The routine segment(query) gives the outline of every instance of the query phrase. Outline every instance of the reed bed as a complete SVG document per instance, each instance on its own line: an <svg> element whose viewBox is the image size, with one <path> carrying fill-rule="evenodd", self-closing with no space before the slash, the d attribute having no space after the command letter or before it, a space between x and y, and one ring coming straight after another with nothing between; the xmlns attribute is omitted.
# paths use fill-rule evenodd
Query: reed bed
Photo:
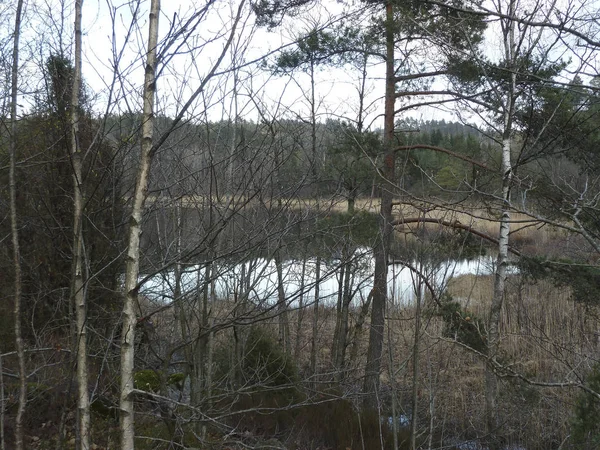
<svg viewBox="0 0 600 450"><path fill-rule="evenodd" d="M580 391L572 387L537 387L535 383L563 383L583 380L596 359L600 322L587 306L573 302L569 290L545 281L531 283L517 275L509 276L501 322L501 363L509 369L506 374L520 375L501 377L499 404L502 432L508 443L521 445L528 450L544 450L558 447L568 436L576 398ZM420 340L418 392L420 432L426 434L432 431L440 447L454 441L483 438L485 405L484 381L485 371L485 357L444 335L444 323L438 315L431 299L425 299ZM410 417L413 380L412 357L415 334L415 306L399 305L388 309L382 380L386 396L382 401L384 414L390 414L390 395L396 395L400 414ZM464 275L451 280L447 291L474 317L487 318L493 286L493 276ZM335 370L329 360L335 322L335 311L330 308L321 308L318 340L320 369L326 378ZM359 342L358 360L349 362L346 382L350 391L358 388L365 361L368 329ZM308 367L310 330L301 328L302 349L301 367ZM313 311L309 308L304 314L304 323L311 324ZM350 317L355 321L359 310L355 308ZM289 321L294 324L297 318L294 312Z"/></svg>

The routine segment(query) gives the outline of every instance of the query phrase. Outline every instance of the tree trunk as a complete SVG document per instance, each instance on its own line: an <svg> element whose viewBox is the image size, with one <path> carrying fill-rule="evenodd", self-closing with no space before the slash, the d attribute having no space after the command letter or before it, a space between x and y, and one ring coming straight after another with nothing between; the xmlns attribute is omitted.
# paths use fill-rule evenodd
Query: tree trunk
<svg viewBox="0 0 600 450"><path fill-rule="evenodd" d="M496 435L498 427L497 414L497 380L494 369L498 354L500 335L499 327L503 303L508 259L508 247L510 227L510 213L508 209L509 196L510 192L509 187L511 172L510 168L504 172L503 189L503 196L504 204L500 224L498 253L494 283L493 295L488 324L488 361L486 367L485 382L486 416L487 432L490 437L490 449L495 450L500 448ZM503 170L505 166L505 152L510 152L510 143L506 141L503 144Z"/></svg>
<svg viewBox="0 0 600 450"><path fill-rule="evenodd" d="M346 269L346 277L344 283L344 288L342 302L341 319L340 336L339 334L338 366L341 371L341 379L343 379L346 365L346 353L348 337L349 308L352 297L350 290L351 288L351 275L350 264Z"/></svg>
<svg viewBox="0 0 600 450"><path fill-rule="evenodd" d="M211 389L212 343L212 332L208 332L212 326L211 309L209 306L214 300L214 295L210 292L214 287L213 278L213 262L208 262L204 269L204 275L203 286L199 293L199 306L200 310L199 331L199 335L194 354L194 374L195 378L194 387L194 396L192 399L192 405L197 408L208 408L210 405ZM198 420L195 427L196 433L204 439L206 432L206 427L204 421Z"/></svg>
<svg viewBox="0 0 600 450"><path fill-rule="evenodd" d="M310 68L310 76L311 90L310 94L311 98L310 102L311 112L311 165L313 181L316 185L315 193L318 200L320 190L318 183L318 173L319 175L317 160L317 135L316 112L316 102L315 71L315 62L311 53Z"/></svg>
<svg viewBox="0 0 600 450"><path fill-rule="evenodd" d="M358 358L358 352L360 344L362 340L363 330L363 326L369 311L372 299L372 289L365 302L361 308L358 318L355 323L353 335L352 340L352 345L349 358L349 363L354 363Z"/></svg>
<svg viewBox="0 0 600 450"><path fill-rule="evenodd" d="M187 361L190 362L191 352L191 347L187 325L186 314L182 297L182 285L183 267L181 262L183 225L181 202L177 201L174 209L175 235L175 256L173 300L174 314L173 320L175 333L179 328L181 334L181 338L180 342L172 342L172 345L163 361L163 365L159 374L160 384L160 394L165 397L169 397L168 373L169 367L175 353L180 346L183 346L183 351ZM176 421L170 404L162 400L159 403L159 409L164 422L167 428L170 438L176 442L181 442L182 436L178 435L179 430L176 426ZM165 248L165 257L169 252Z"/></svg>
<svg viewBox="0 0 600 450"><path fill-rule="evenodd" d="M369 408L375 409L378 405L379 378L380 374L384 334L387 293L388 252L393 232L392 221L392 208L393 194L391 190L395 172L395 157L393 149L394 133L395 80L394 63L394 36L393 7L391 2L386 2L386 82L384 128L384 139L385 153L382 174L384 179L380 181L381 195L380 218L380 235L374 247L374 255L375 263L371 323L363 389L364 395L364 405Z"/></svg>
<svg viewBox="0 0 600 450"><path fill-rule="evenodd" d="M302 325L304 313L304 293L305 285L306 263L306 257L303 257L301 274L300 285L300 291L299 302L297 312L296 340L295 345L294 355L294 359L297 363L300 358L301 345L302 341Z"/></svg>
<svg viewBox="0 0 600 450"><path fill-rule="evenodd" d="M355 212L355 204L357 192L356 189L352 189L348 194L347 201L347 212L352 216Z"/></svg>
<svg viewBox="0 0 600 450"><path fill-rule="evenodd" d="M78 425L79 445L81 450L88 450L90 446L90 428L91 424L90 411L90 403L88 387L87 342L87 309L83 271L83 210L84 206L82 156L79 139L79 98L81 82L82 34L81 26L82 18L82 6L83 0L76 0L74 25L75 39L73 84L71 93L70 130L70 150L73 185L73 234L71 295L76 317L76 338L78 401Z"/></svg>
<svg viewBox="0 0 600 450"><path fill-rule="evenodd" d="M207 337L201 334L197 339L192 354L190 376L190 399L191 405L197 408L201 406L204 388L203 383L205 370L206 358ZM204 268L198 267L197 284L198 293L196 303L199 313L198 328L200 334L206 331L208 320L208 307L210 271L210 262ZM195 424L195 430L198 435L202 435L203 424L199 419ZM202 280L202 271L204 271L204 280Z"/></svg>
<svg viewBox="0 0 600 450"><path fill-rule="evenodd" d="M503 303L508 259L510 224L510 187L512 176L511 151L512 125L514 110L514 97L516 89L516 73L512 69L516 57L514 16L515 12L515 2L511 1L509 7L509 15L508 22L504 28L504 39L505 61L510 74L510 81L504 107L502 146L502 212L500 223L498 242L498 255L497 259L492 302L488 322L488 338L487 343L488 359L486 367L485 380L486 424L490 450L498 450L501 446L500 440L497 435L498 428L497 407L497 380L494 369L498 354L500 335L499 327Z"/></svg>
<svg viewBox="0 0 600 450"><path fill-rule="evenodd" d="M214 333L213 329L215 321L214 317L210 317L208 322L208 326L209 332L207 342L207 355L206 360L205 381L205 385L206 405L208 410L210 410L212 406L213 402L212 397L212 369L214 357ZM206 433L206 427L203 427L203 438ZM212 283L213 288L214 290L214 283Z"/></svg>
<svg viewBox="0 0 600 450"><path fill-rule="evenodd" d="M315 276L315 288L314 297L313 316L312 327L311 350L311 374L315 377L317 369L317 348L318 326L319 311L320 289L321 265L321 259L318 255L316 259Z"/></svg>
<svg viewBox="0 0 600 450"><path fill-rule="evenodd" d="M278 294L277 309L279 328L279 343L286 354L291 354L291 344L289 330L288 312L284 287L283 270L281 258L279 249L275 253L274 259L277 273L277 290Z"/></svg>
<svg viewBox="0 0 600 450"><path fill-rule="evenodd" d="M9 184L11 236L13 251L14 285L14 321L15 343L18 361L19 372L19 390L17 414L15 420L15 449L23 450L24 446L23 419L26 407L27 396L24 342L22 338L21 321L22 281L20 256L19 235L17 217L16 193L17 189L16 183L17 115L17 105L18 83L19 45L23 0L18 0L15 18L11 76L10 136L9 145Z"/></svg>
<svg viewBox="0 0 600 450"><path fill-rule="evenodd" d="M420 279L415 281L417 282L416 302L415 321L415 325L412 360L413 364L413 379L412 400L411 423L411 435L410 450L417 450L417 444L416 439L418 428L418 398L420 374L419 365L419 355L421 323L421 311L423 296L423 287ZM418 268L422 271L422 266Z"/></svg>
<svg viewBox="0 0 600 450"><path fill-rule="evenodd" d="M398 416L397 393L395 378L395 370L394 355L392 343L392 330L388 325L387 329L388 341L388 360L389 364L388 368L390 375L390 386L391 406L392 410L391 421L393 437L393 449L398 450Z"/></svg>
<svg viewBox="0 0 600 450"><path fill-rule="evenodd" d="M202 408L208 395L209 386L208 379L208 359L210 334L207 333L209 326L209 317L211 313L210 305L212 298L211 291L214 265L213 254L217 242L213 242L207 252L207 260L203 269L204 277L200 284L202 268L198 268L198 292L197 305L199 312L197 340L193 357L194 372L193 395L191 399L192 405L197 408ZM203 206L208 212L208 224L207 229L212 229L214 225L214 217L213 194L215 185L214 171L210 170L208 185L208 196ZM198 420L195 424L196 433L204 439L206 432L206 426L202 420ZM208 166L213 168L213 152L209 146L208 153ZM207 136L210 136L210 129L207 125Z"/></svg>
<svg viewBox="0 0 600 450"><path fill-rule="evenodd" d="M2 356L0 353L0 450L6 450L5 433L4 423L5 417L5 393L4 384L3 367Z"/></svg>
<svg viewBox="0 0 600 450"><path fill-rule="evenodd" d="M156 88L156 79L158 24L160 9L160 0L151 0L149 19L149 29L143 98L142 135L140 160L133 199L133 205L129 221L128 244L126 258L122 333L121 340L121 371L120 394L120 441L122 450L133 450L135 433L134 426L134 385L133 381L134 371L134 344L136 321L134 307L137 297L137 281L139 273L140 239L144 203L147 195L148 179L151 161L151 151L153 144L154 100Z"/></svg>
<svg viewBox="0 0 600 450"><path fill-rule="evenodd" d="M345 375L346 359L346 352L348 340L348 330L349 308L352 297L351 291L352 265L348 260L350 255L346 254L344 257L345 259L343 274L343 281L341 293L341 299L340 308L338 312L338 317L339 326L337 335L335 339L336 350L335 359L336 377L337 381L342 381Z"/></svg>
<svg viewBox="0 0 600 450"><path fill-rule="evenodd" d="M242 371L243 349L244 340L243 335L244 327L238 323L238 319L244 316L244 299L246 294L245 289L246 267L246 263L242 261L242 265L239 283L234 289L234 307L232 312L233 316L233 325L232 329L234 338L234 348L232 354L233 359L231 362L231 382L234 391L242 385Z"/></svg>
<svg viewBox="0 0 600 450"><path fill-rule="evenodd" d="M339 381L338 370L340 347L339 349L340 334L342 326L342 314L343 292L344 281L346 274L346 265L342 256L342 260L339 274L337 295L336 312L336 322L333 335L331 355L331 364L336 370L335 378Z"/></svg>

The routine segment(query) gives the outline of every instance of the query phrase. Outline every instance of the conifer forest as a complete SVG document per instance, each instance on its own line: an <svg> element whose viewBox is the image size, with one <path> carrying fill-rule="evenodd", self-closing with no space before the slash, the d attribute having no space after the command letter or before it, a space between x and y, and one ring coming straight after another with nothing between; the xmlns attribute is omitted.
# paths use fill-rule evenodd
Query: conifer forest
<svg viewBox="0 0 600 450"><path fill-rule="evenodd" d="M600 3L596 0L179 0L0 0L0 450L248 450L600 450Z"/></svg>

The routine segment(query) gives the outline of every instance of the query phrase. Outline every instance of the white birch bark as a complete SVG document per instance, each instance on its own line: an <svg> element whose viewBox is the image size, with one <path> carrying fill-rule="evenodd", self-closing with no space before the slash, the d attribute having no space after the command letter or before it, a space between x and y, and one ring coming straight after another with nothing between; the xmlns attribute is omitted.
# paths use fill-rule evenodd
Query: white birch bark
<svg viewBox="0 0 600 450"><path fill-rule="evenodd" d="M158 24L160 8L160 0L151 0L149 19L149 27L143 96L142 133L140 161L135 186L132 209L129 221L128 243L126 260L123 310L122 317L120 403L120 441L122 450L133 450L135 433L134 424L134 384L133 380L134 370L134 346L136 319L134 308L137 292L136 288L139 271L139 256L142 215L147 192L153 142L154 102L156 87Z"/></svg>
<svg viewBox="0 0 600 450"><path fill-rule="evenodd" d="M493 294L488 323L488 360L485 377L486 421L487 433L490 438L490 450L501 448L496 435L498 430L497 409L497 379L493 368L498 355L500 335L499 327L504 297L505 284L507 272L510 225L510 186L512 178L511 146L512 126L514 111L514 101L516 93L516 71L512 70L515 60L515 23L512 19L515 13L515 1L511 0L509 6L509 16L503 28L505 62L510 73L509 84L504 101L502 145L502 200L500 225L498 239L498 254L495 273Z"/></svg>
<svg viewBox="0 0 600 450"><path fill-rule="evenodd" d="M83 276L83 244L82 225L84 201L83 196L82 167L82 154L79 139L79 96L81 81L82 33L81 28L83 0L76 0L74 26L75 36L74 69L71 97L70 126L70 150L73 184L73 234L71 295L76 315L76 336L78 400L78 429L80 450L90 450L90 405L88 387L87 345L87 334L86 330L87 310Z"/></svg>

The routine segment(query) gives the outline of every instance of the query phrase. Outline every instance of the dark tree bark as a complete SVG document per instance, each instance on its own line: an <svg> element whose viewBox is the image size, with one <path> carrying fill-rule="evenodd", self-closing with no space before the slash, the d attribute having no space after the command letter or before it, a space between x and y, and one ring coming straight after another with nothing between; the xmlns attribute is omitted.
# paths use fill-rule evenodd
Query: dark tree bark
<svg viewBox="0 0 600 450"><path fill-rule="evenodd" d="M380 184L381 194L380 217L380 235L374 248L374 257L375 261L371 324L363 390L365 407L376 408L380 381L381 359L383 346L385 322L385 313L387 298L387 291L388 253L393 232L392 219L393 195L392 189L395 171L394 132L394 120L395 90L393 5L390 1L386 5L386 79L385 102L384 131L384 144L385 152Z"/></svg>
<svg viewBox="0 0 600 450"><path fill-rule="evenodd" d="M11 236L13 251L14 285L13 297L14 303L14 321L15 341L18 360L19 374L19 390L17 414L15 420L15 449L23 450L24 446L23 418L25 413L27 398L27 392L25 366L25 353L21 327L22 282L18 224L18 216L16 200L16 154L17 144L16 140L17 124L18 65L19 61L19 43L23 4L23 0L18 0L15 19L11 76L11 105L10 109L9 172L10 218Z"/></svg>

